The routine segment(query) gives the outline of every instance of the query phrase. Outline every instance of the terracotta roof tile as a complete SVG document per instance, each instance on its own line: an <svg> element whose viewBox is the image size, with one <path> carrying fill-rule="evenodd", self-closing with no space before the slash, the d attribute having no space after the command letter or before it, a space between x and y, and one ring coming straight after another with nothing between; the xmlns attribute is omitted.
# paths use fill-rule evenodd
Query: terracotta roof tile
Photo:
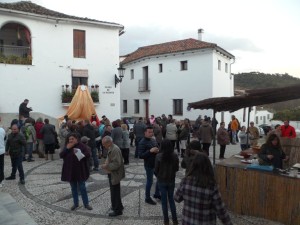
<svg viewBox="0 0 300 225"><path fill-rule="evenodd" d="M217 47L217 45L213 43L205 42L190 38L191 39L186 39L182 40L169 42L153 45L138 48L137 50L130 54L126 58L122 63L127 63L146 57L165 54L181 52L190 50L194 50L208 48L213 48Z"/></svg>
<svg viewBox="0 0 300 225"><path fill-rule="evenodd" d="M0 3L0 8L11 10L24 12L41 15L44 16L48 16L56 18L62 18L69 19L80 20L88 22L98 22L110 24L119 25L120 24L114 23L101 21L87 18L78 17L69 15L55 11L46 8L36 4L29 1L19 1L21 2L7 3Z"/></svg>

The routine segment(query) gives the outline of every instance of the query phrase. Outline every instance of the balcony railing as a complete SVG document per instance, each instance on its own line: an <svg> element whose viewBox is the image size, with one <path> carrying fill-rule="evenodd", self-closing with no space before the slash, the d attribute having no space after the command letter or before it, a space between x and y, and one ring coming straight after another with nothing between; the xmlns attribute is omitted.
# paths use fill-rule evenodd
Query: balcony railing
<svg viewBox="0 0 300 225"><path fill-rule="evenodd" d="M139 92L149 92L150 90L150 80L148 79L140 79L139 82Z"/></svg>
<svg viewBox="0 0 300 225"><path fill-rule="evenodd" d="M31 49L29 46L24 46L6 45L1 45L0 48L0 63L11 64L21 64L30 65L32 64Z"/></svg>
<svg viewBox="0 0 300 225"><path fill-rule="evenodd" d="M70 103L75 94L77 87L78 86L74 87L70 85L66 84L67 85L62 85L62 90L61 99L62 103ZM99 103L99 85L90 85L92 86L88 86L89 91L92 99L94 103Z"/></svg>

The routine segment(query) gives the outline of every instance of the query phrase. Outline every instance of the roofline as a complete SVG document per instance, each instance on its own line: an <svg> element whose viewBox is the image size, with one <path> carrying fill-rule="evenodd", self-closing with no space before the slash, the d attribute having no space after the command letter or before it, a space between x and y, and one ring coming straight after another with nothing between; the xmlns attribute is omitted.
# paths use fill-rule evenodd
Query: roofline
<svg viewBox="0 0 300 225"><path fill-rule="evenodd" d="M214 46L212 47L198 48L186 50L176 52L166 53L150 55L139 58L128 62L124 63L124 65L136 62L137 61L143 60L147 58L152 58L156 56L172 55L176 54L189 53L193 53L194 51L198 51L210 49L213 50L215 49L223 54L225 54L227 56L232 56L228 58L235 58L234 56L223 49L217 46ZM133 53L130 53L123 56L129 57L128 56ZM138 51L137 49L136 51Z"/></svg>
<svg viewBox="0 0 300 225"><path fill-rule="evenodd" d="M49 16L43 16L43 15L26 12L15 10L0 8L0 11L11 13L13 13L27 16L31 17L35 17L47 19L54 20L63 21L67 21L79 23L89 24L107 26L119 28L120 31L124 30L124 26L121 26L123 25L113 23L96 21L84 20L77 19L65 18Z"/></svg>
<svg viewBox="0 0 300 225"><path fill-rule="evenodd" d="M218 46L216 46L215 49L221 53L227 56L229 56L229 58L235 59L235 56L230 53L222 48Z"/></svg>

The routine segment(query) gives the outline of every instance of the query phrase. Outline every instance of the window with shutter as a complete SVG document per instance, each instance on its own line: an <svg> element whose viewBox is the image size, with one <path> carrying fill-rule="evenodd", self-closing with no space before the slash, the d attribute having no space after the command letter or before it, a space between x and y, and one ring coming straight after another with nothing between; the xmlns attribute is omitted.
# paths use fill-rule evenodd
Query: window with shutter
<svg viewBox="0 0 300 225"><path fill-rule="evenodd" d="M84 58L86 57L86 53L85 48L86 50L85 35L85 31L81 30L73 30L73 54L74 58Z"/></svg>

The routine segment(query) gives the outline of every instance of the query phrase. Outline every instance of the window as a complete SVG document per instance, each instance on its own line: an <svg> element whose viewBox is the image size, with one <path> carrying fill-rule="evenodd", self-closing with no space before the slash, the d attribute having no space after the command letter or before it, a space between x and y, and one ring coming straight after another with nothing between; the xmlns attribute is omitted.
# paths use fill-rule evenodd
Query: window
<svg viewBox="0 0 300 225"><path fill-rule="evenodd" d="M218 60L218 70L221 70L221 60Z"/></svg>
<svg viewBox="0 0 300 225"><path fill-rule="evenodd" d="M131 69L130 73L131 71L131 80L135 79L134 78L134 69Z"/></svg>
<svg viewBox="0 0 300 225"><path fill-rule="evenodd" d="M163 64L159 64L159 73L162 73L163 71Z"/></svg>
<svg viewBox="0 0 300 225"><path fill-rule="evenodd" d="M9 22L0 26L0 63L15 64L20 64L31 65L32 63L31 34L28 28L22 24L18 23Z"/></svg>
<svg viewBox="0 0 300 225"><path fill-rule="evenodd" d="M85 35L85 31L81 30L73 30L73 54L74 58L84 58L86 57L86 53L85 48L86 50Z"/></svg>
<svg viewBox="0 0 300 225"><path fill-rule="evenodd" d="M139 100L134 100L134 112L135 114L139 114Z"/></svg>
<svg viewBox="0 0 300 225"><path fill-rule="evenodd" d="M270 119L270 114L267 114L267 119Z"/></svg>
<svg viewBox="0 0 300 225"><path fill-rule="evenodd" d="M88 70L73 69L72 72L72 89L78 89L76 88L80 85L88 85Z"/></svg>
<svg viewBox="0 0 300 225"><path fill-rule="evenodd" d="M127 113L127 100L123 100L123 113Z"/></svg>
<svg viewBox="0 0 300 225"><path fill-rule="evenodd" d="M173 102L173 114L176 115L183 115L183 100L181 99L174 99Z"/></svg>
<svg viewBox="0 0 300 225"><path fill-rule="evenodd" d="M256 118L256 124L258 124L259 119L257 115Z"/></svg>
<svg viewBox="0 0 300 225"><path fill-rule="evenodd" d="M187 70L188 68L188 62L186 61L182 61L180 62L181 66L181 70Z"/></svg>
<svg viewBox="0 0 300 225"><path fill-rule="evenodd" d="M225 63L225 72L228 73L228 63Z"/></svg>

